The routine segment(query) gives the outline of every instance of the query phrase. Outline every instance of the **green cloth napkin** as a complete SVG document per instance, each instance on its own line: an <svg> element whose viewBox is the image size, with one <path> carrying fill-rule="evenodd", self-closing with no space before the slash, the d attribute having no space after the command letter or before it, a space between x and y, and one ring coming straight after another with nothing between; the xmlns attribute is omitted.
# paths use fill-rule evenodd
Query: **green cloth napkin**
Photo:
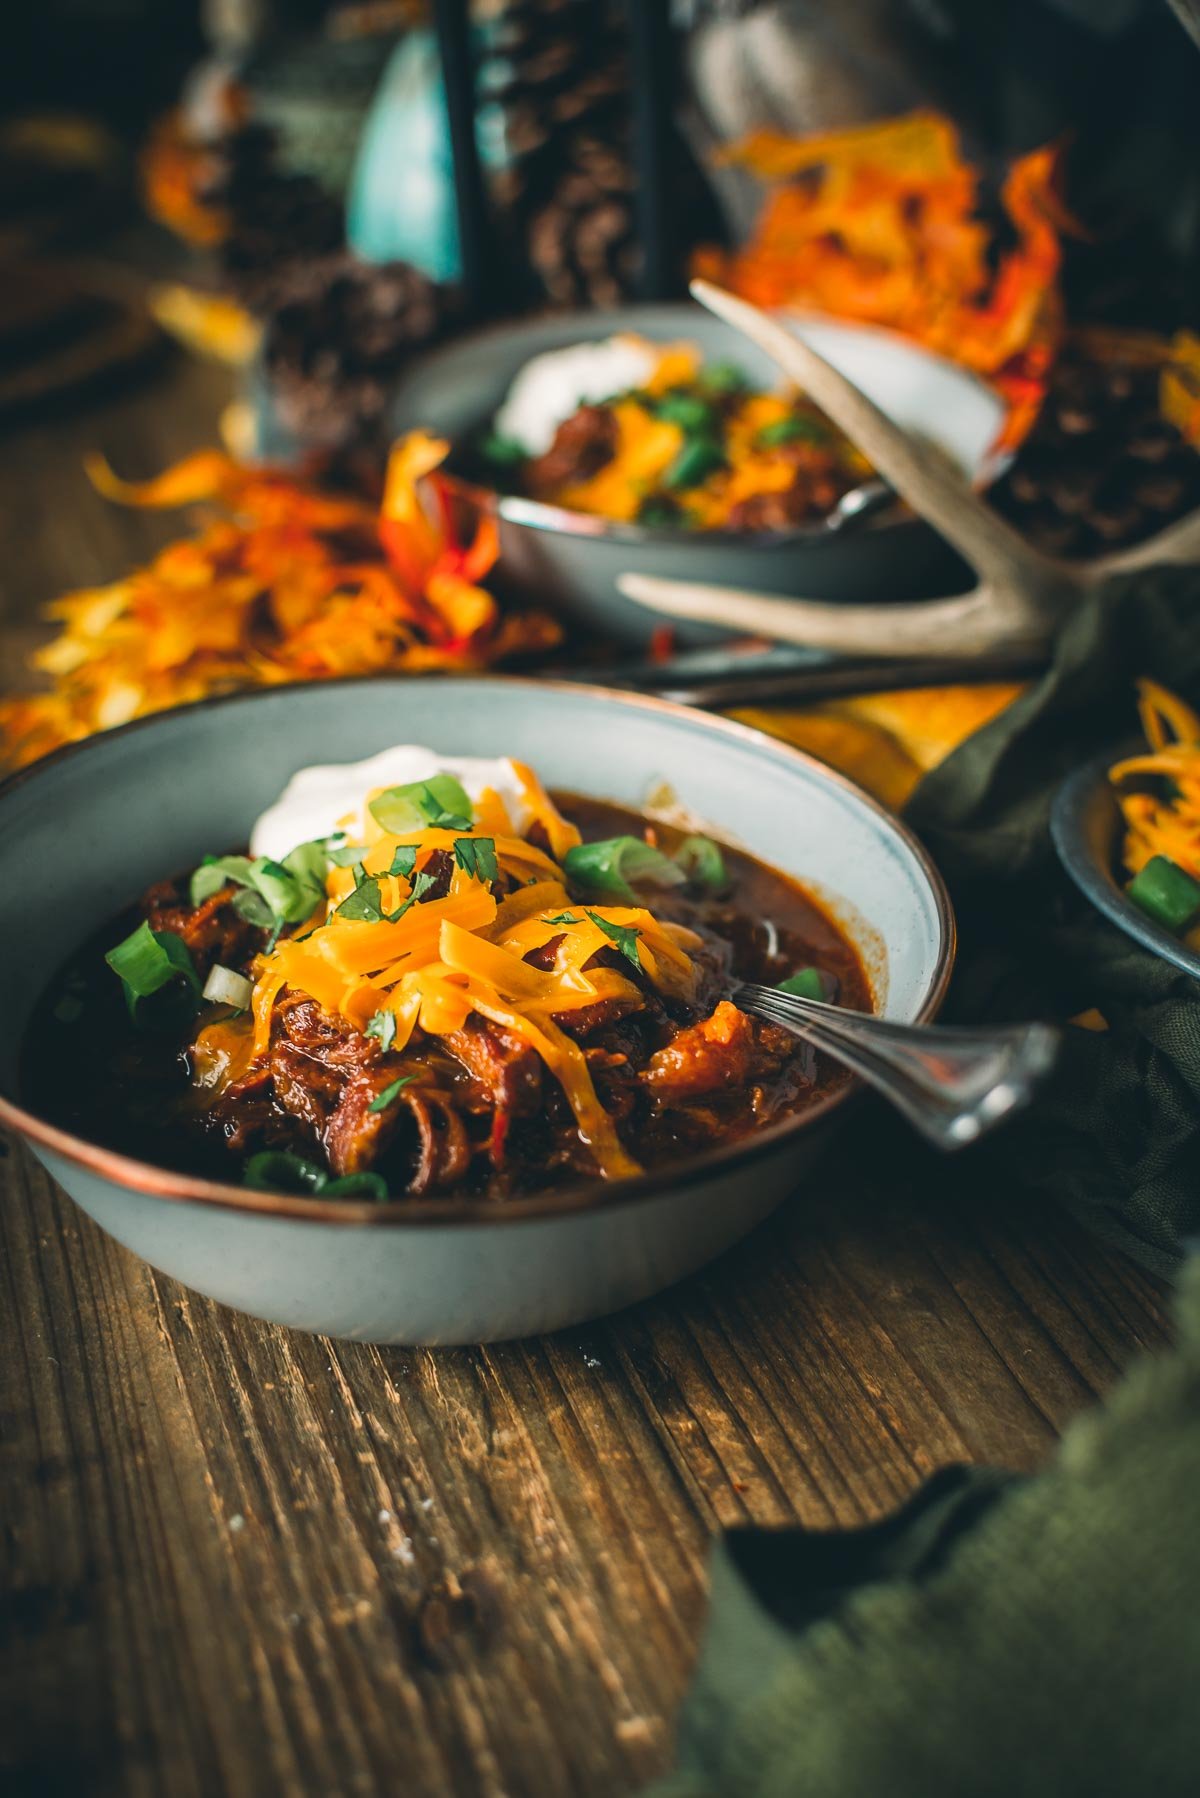
<svg viewBox="0 0 1200 1798"><path fill-rule="evenodd" d="M1052 667L1022 698L924 779L906 813L947 877L960 925L959 960L946 1020L1035 1017L1067 1019L1094 1006L1111 1026L1105 1034L1069 1029L1058 1078L1030 1113L947 1167L945 1176L1002 1189L1015 1184L1064 1202L1088 1225L1161 1274L1177 1268L1183 1239L1200 1231L1200 996L1194 981L1134 944L1079 895L1059 866L1047 829L1051 802L1059 783L1074 768L1138 732L1133 684L1139 674L1155 677L1194 703L1200 702L1200 568L1178 568L1112 581L1078 610L1060 636Z"/></svg>
<svg viewBox="0 0 1200 1798"><path fill-rule="evenodd" d="M1200 1255L1180 1291L1181 1349L1131 1374L1107 1407L1076 1422L1048 1470L1031 1480L960 1468L938 1474L900 1513L871 1529L845 1533L736 1531L716 1548L707 1639L680 1727L678 1769L657 1791L658 1798L1011 1798L1136 1798L1200 1792ZM1058 1074L1028 1113L972 1150L939 1160L890 1123L848 1150L848 1178L902 1177L906 1155L924 1178L948 1182L961 1203L1003 1205L1017 1187L1066 1203L1084 1222L1159 1272L1174 1272L1200 1229L1200 996L1191 980L1127 940L1078 894L1058 865L1047 828L1054 791L1071 769L1137 732L1133 681L1143 673L1200 702L1200 569L1167 570L1111 582L1069 619L1046 676L921 783L907 814L945 872L960 920L960 954L946 1019L1067 1018L1096 1007L1111 1027L1101 1034L1070 1028Z"/></svg>
<svg viewBox="0 0 1200 1798"><path fill-rule="evenodd" d="M1076 1421L1047 1471L1023 1481L977 1470L939 1474L899 1515L873 1528L843 1534L734 1532L716 1550L708 1636L680 1728L677 1771L655 1789L656 1798L1019 1798L1193 1798L1200 1786L1200 1528L1200 1259L1193 1260L1180 1290L1180 1349L1136 1368L1105 1407Z"/></svg>

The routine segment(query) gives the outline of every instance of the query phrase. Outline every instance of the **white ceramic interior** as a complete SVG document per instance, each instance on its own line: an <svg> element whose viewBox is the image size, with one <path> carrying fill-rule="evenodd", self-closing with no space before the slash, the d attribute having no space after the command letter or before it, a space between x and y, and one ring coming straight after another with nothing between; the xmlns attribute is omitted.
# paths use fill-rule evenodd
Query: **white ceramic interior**
<svg viewBox="0 0 1200 1798"><path fill-rule="evenodd" d="M952 960L953 926L942 885L913 838L864 793L800 752L725 721L642 697L544 682L483 678L472 680L367 680L276 690L183 708L100 736L27 770L0 789L0 939L22 950L0 962L0 1121L24 1132L45 1164L92 1217L158 1268L230 1305L300 1328L372 1340L441 1343L505 1338L575 1323L645 1296L709 1260L797 1188L841 1102L675 1171L585 1193L543 1195L504 1206L462 1201L324 1204L187 1179L81 1144L20 1109L19 1048L26 1025L54 970L91 933L156 879L246 842L251 824L300 765L363 758L401 740L472 755L512 754L533 764L549 784L637 806L661 782L719 834L823 891L864 947L886 1016L915 1021L936 1009Z"/></svg>

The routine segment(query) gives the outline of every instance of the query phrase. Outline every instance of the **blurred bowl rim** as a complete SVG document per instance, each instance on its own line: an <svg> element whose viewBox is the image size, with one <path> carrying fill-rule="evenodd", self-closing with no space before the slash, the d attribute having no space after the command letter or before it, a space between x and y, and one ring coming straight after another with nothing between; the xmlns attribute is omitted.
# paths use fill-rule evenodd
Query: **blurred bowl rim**
<svg viewBox="0 0 1200 1798"><path fill-rule="evenodd" d="M593 1209L637 1204L743 1166L818 1124L861 1091L855 1082L826 1095L806 1111L717 1150L615 1182L595 1180L503 1202L465 1198L322 1201L319 1197L271 1193L172 1172L101 1146L51 1124L0 1092L0 1124L114 1185L173 1202L194 1202L300 1222L386 1227L489 1224L549 1220ZM930 1022L943 1002L955 961L957 938L955 917L946 884L930 855L908 826L856 783L809 754L749 726L656 697L582 683L491 673L476 678L525 689L535 698L539 689L590 695L618 705L696 722L699 715L715 734L765 748L852 797L897 838L926 881L936 914L939 945L928 991L914 1022ZM106 741L149 731L184 711L223 709L255 702L262 689L212 697L156 712L60 748L0 781L0 805L19 787ZM380 681L378 674L290 684L298 688L347 688Z"/></svg>

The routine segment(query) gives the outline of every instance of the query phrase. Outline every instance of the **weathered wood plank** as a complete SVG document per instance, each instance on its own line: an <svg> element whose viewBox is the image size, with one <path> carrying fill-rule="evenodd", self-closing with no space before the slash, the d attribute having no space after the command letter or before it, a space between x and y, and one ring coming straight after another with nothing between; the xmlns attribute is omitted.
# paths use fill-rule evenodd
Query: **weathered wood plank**
<svg viewBox="0 0 1200 1798"><path fill-rule="evenodd" d="M14 1599L8 1675L24 1692L16 1733L30 1763L72 1774L83 1759L125 1790L385 1791L401 1766L412 1792L601 1792L632 1789L661 1763L702 1615L704 1546L713 1527L736 1522L854 1523L890 1506L935 1464L965 1456L1028 1464L1085 1394L1117 1372L1086 1326L992 1344L987 1328L1022 1285L1041 1305L1114 1324L1075 1284L1044 1285L1010 1227L1001 1248L1016 1277L1001 1275L976 1234L910 1209L902 1242L891 1238L885 1204L850 1217L827 1195L767 1226L750 1243L672 1294L596 1327L540 1342L438 1353L330 1343L251 1323L156 1277L78 1216L19 1150L8 1164L3 1228L8 1310L22 1322L4 1410L5 1584ZM1038 1246L1094 1270L1104 1259L1059 1219ZM1143 1342L1162 1337L1152 1289L1135 1319ZM938 1257L971 1266L948 1296ZM75 1727L60 1729L67 1692Z"/></svg>

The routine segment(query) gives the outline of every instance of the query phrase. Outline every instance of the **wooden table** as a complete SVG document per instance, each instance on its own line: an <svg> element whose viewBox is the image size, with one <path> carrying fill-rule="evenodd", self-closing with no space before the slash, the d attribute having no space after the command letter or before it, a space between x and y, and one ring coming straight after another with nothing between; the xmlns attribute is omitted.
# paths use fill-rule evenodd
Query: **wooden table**
<svg viewBox="0 0 1200 1798"><path fill-rule="evenodd" d="M932 1197L912 1157L903 1184L861 1176L850 1144L785 1212L712 1268L656 1301L584 1330L486 1349L430 1352L335 1343L261 1325L191 1294L114 1245L13 1144L0 1164L4 1350L0 1363L0 1705L0 1787L13 1793L168 1794L612 1794L632 1791L663 1767L704 1615L706 1549L715 1529L741 1524L853 1525L888 1511L934 1468L959 1459L1036 1466L1066 1421L1108 1387L1136 1351L1166 1339L1160 1287L1062 1217L1014 1199L1001 1218L980 1213L968 1171L954 1196ZM35 637L34 605L59 591L112 577L172 533L172 520L112 509L89 491L78 468L86 447L105 448L121 472L140 477L212 436L228 380L182 360L135 392L0 439L0 644L10 672Z"/></svg>

